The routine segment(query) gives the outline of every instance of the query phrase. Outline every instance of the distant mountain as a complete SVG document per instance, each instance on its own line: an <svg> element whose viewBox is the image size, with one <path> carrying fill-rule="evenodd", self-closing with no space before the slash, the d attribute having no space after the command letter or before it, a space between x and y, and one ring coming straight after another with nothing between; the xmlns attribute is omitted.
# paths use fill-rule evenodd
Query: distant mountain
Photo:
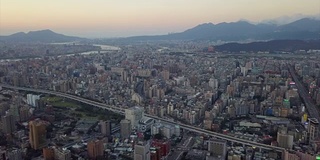
<svg viewBox="0 0 320 160"><path fill-rule="evenodd" d="M36 42L49 43L68 42L80 40L83 40L83 38L76 37L70 36L64 36L66 35L56 33L50 30L41 30L39 31L31 31L27 33L21 32L16 33L8 36L0 36L0 41L15 42Z"/></svg>
<svg viewBox="0 0 320 160"><path fill-rule="evenodd" d="M241 21L228 23L222 23L216 24L208 23L202 24L190 29L180 33L175 33L166 35L148 36L139 36L131 37L121 40L130 41L142 41L165 40L216 40L231 41L254 40L264 40L287 39L299 39L303 40L310 39L320 39L320 20L304 18L285 25L281 25L279 26L271 24L259 24L255 25L245 21Z"/></svg>
<svg viewBox="0 0 320 160"><path fill-rule="evenodd" d="M320 18L320 14L310 15L299 14L295 14L293 15L287 16L289 15L281 16L276 18L263 20L260 23L268 24L281 25L283 25L288 24L293 22L304 18L317 19L319 20Z"/></svg>
<svg viewBox="0 0 320 160"><path fill-rule="evenodd" d="M218 40L227 41L243 41L268 40L291 39L305 40L314 39L320 39L320 19L304 18L288 24L282 25L268 24L264 23L258 24L252 24L246 21L242 21L227 23L223 22L218 24L206 23L199 25L195 27L179 33L174 33L166 35L144 36L137 36L125 38L119 38L112 41L131 42L151 41L168 40L210 40L214 41ZM0 36L0 41L23 42L42 42L46 43L59 42L67 42L81 40L86 40L78 37L67 36L60 34L54 32L50 30L42 30L40 31L33 31L26 33L21 32L17 33L7 36Z"/></svg>
<svg viewBox="0 0 320 160"><path fill-rule="evenodd" d="M304 18L299 20L298 20L294 22L278 27L281 31L306 31L315 32L320 31L320 21L318 20L306 18Z"/></svg>
<svg viewBox="0 0 320 160"><path fill-rule="evenodd" d="M312 49L319 50L320 48L320 39L318 40L310 40L306 41L300 40L275 40L264 42L255 42L243 44L237 43L229 43L218 46L215 47L217 51L238 52L243 51L250 52L267 51L271 52L280 51L290 52L300 50L307 50Z"/></svg>

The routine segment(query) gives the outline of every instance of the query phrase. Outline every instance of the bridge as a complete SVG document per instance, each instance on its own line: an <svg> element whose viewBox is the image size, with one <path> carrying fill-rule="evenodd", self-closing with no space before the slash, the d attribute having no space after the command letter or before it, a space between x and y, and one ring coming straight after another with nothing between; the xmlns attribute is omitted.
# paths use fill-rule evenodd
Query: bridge
<svg viewBox="0 0 320 160"><path fill-rule="evenodd" d="M270 150L279 152L284 153L285 149L285 148L274 146L264 144L248 140L242 139L227 135L215 132L210 131L190 125L175 122L171 120L152 115L148 114L145 114L146 117L153 118L153 119L161 121L168 124L177 125L177 124L183 129L202 134L211 136L220 139L232 142L239 143L244 145L266 150ZM47 90L30 88L22 87L11 86L11 85L0 84L1 87L4 88L23 91L27 91L45 94L48 94L62 97L77 101L97 107L103 109L109 110L120 114L124 114L126 109L113 106L91 100L71 94L53 91Z"/></svg>

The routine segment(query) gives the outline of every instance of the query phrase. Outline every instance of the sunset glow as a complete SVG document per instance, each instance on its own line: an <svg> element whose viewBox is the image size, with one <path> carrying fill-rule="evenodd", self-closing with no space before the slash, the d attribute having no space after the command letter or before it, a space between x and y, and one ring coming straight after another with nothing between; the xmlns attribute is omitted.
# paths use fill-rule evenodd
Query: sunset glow
<svg viewBox="0 0 320 160"><path fill-rule="evenodd" d="M195 26L199 24L209 22L216 23L237 21L243 19L255 22L267 19L271 19L283 16L290 16L298 14L309 15L316 15L320 13L320 0L314 0L303 1L299 0L272 0L268 1L250 0L151 0L123 0L119 1L111 0L92 0L88 1L70 0L57 0L53 1L35 0L0 0L0 35L6 35L21 31L26 32L32 30L50 29L57 32L70 35L77 35L87 37L103 37L126 36L146 34L165 34L171 32L178 32Z"/></svg>

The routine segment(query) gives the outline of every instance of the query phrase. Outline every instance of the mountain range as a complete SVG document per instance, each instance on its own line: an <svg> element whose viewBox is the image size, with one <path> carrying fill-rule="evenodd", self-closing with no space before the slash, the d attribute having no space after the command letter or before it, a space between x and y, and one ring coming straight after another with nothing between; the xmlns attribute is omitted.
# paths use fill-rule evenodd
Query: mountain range
<svg viewBox="0 0 320 160"><path fill-rule="evenodd" d="M290 39L301 40L316 39L320 39L320 20L308 18L304 18L284 25L264 24L252 24L246 21L242 21L227 23L225 22L217 24L207 23L201 24L195 27L179 33L174 33L165 35L143 36L138 36L123 38L119 38L115 41L129 42L136 41L147 41L170 40L208 40L215 41L219 40L226 41L246 41L269 40ZM50 30L43 30L39 31L32 31L27 33L21 32L17 33L7 36L0 36L0 41L19 42L42 42L46 43L59 42L68 42L73 41L86 40L82 38L70 36L61 35Z"/></svg>
<svg viewBox="0 0 320 160"><path fill-rule="evenodd" d="M148 36L142 36L130 37L125 40L132 41L158 40L212 40L233 41L256 40L264 40L287 39L298 39L302 40L311 39L320 39L320 20L312 19L308 18L304 18L288 24L278 26L271 24L259 24L255 25L245 21L241 21L228 23L223 22L218 24L206 23L197 26L193 28L187 30L183 32L170 34L166 35Z"/></svg>
<svg viewBox="0 0 320 160"><path fill-rule="evenodd" d="M242 51L249 52L267 51L271 53L278 52L292 52L300 50L306 50L304 51L313 50L320 50L320 39L316 40L274 40L263 42L240 43L227 43L222 45L216 46L215 47L216 51L225 52L223 51L230 52L234 52L238 53Z"/></svg>
<svg viewBox="0 0 320 160"><path fill-rule="evenodd" d="M27 32L29 33L20 32L7 36L0 36L0 41L13 42L34 42L49 43L53 43L70 42L75 41L84 40L84 38L81 38L72 36L68 36L61 34L59 34L47 29L48 30L33 31Z"/></svg>

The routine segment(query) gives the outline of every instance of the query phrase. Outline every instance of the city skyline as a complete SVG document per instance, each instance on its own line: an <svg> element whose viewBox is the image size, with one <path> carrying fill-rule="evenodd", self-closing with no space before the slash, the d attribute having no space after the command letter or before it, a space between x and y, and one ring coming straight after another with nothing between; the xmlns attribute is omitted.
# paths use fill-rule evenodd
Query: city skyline
<svg viewBox="0 0 320 160"><path fill-rule="evenodd" d="M246 20L256 23L274 19L283 23L291 19L300 18L307 16L319 16L320 10L320 1L315 0L311 0L306 3L302 1L294 0L271 1L233 0L224 1L216 0L205 0L201 1L187 0L163 1L159 0L149 1L144 0L128 1L107 1L98 0L83 2L73 0L67 1L46 1L32 0L27 2L23 1L16 1L2 0L0 3L0 35L9 35L18 32L25 32L37 30L50 29L63 34L92 38L121 37L140 35L149 35L166 34L172 32L180 32L200 24L210 22L215 24L223 22L233 22L241 20Z"/></svg>

